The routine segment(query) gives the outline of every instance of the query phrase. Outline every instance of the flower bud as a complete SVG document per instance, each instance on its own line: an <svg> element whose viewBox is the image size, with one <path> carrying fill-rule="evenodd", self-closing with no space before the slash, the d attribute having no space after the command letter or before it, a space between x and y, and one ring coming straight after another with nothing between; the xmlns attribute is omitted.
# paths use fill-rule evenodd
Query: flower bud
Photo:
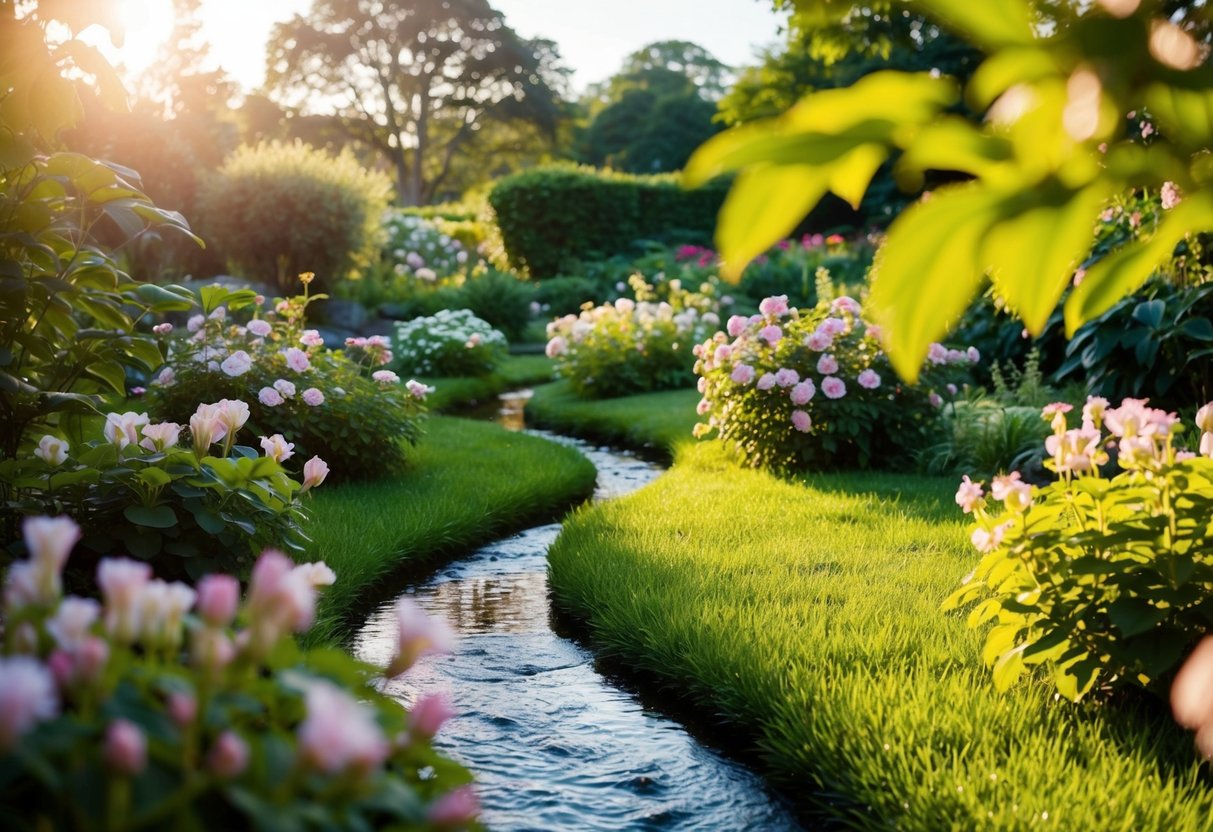
<svg viewBox="0 0 1213 832"><path fill-rule="evenodd" d="M127 776L139 774L145 767L147 759L147 746L145 734L138 726L124 719L117 719L109 725L106 734L103 755L106 764L116 772Z"/></svg>

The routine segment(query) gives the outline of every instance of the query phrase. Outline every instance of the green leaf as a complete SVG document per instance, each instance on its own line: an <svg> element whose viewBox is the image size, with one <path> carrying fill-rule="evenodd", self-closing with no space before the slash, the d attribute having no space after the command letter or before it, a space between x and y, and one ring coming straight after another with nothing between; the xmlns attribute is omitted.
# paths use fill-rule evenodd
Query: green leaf
<svg viewBox="0 0 1213 832"><path fill-rule="evenodd" d="M138 478L150 487L162 487L172 482L172 478L167 472L160 468L156 467L148 467L139 472Z"/></svg>
<svg viewBox="0 0 1213 832"><path fill-rule="evenodd" d="M176 286L162 286L144 283L139 285L133 292L142 301L150 306L152 311L161 313L168 312L184 312L193 309L197 301L193 294L187 290Z"/></svg>
<svg viewBox="0 0 1213 832"><path fill-rule="evenodd" d="M1006 692L1014 683L1024 671L1025 667L1022 655L1023 647L1021 646L1005 653L996 661L993 670L993 679L996 690L1000 693Z"/></svg>
<svg viewBox="0 0 1213 832"><path fill-rule="evenodd" d="M168 529L177 525L177 516L171 507L166 505L150 506L132 505L126 507L123 512L124 516L134 524L141 526L158 529Z"/></svg>
<svg viewBox="0 0 1213 832"><path fill-rule="evenodd" d="M1108 606L1108 614L1110 621L1127 637L1139 635L1153 628L1168 615L1168 611L1154 606L1144 599L1132 596L1119 598Z"/></svg>
<svg viewBox="0 0 1213 832"><path fill-rule="evenodd" d="M828 172L820 168L805 166L756 165L743 170L730 190L720 212L717 234L717 241L724 264L722 275L726 280L736 281L747 264L793 230L802 218L826 193L828 186Z"/></svg>
<svg viewBox="0 0 1213 832"><path fill-rule="evenodd" d="M1157 329L1162 322L1166 312L1166 303L1162 300L1156 299L1148 301L1144 301L1136 306L1132 314L1133 319L1153 329Z"/></svg>
<svg viewBox="0 0 1213 832"><path fill-rule="evenodd" d="M931 16L948 28L961 34L976 44L994 52L998 48L1032 43L1034 38L1033 15L1030 5L1022 0L983 0L979 4L968 0L920 0L920 6Z"/></svg>
<svg viewBox="0 0 1213 832"><path fill-rule="evenodd" d="M126 392L125 385L126 378L123 366L114 360L90 364L86 370L87 374L103 382L118 395L124 396Z"/></svg>

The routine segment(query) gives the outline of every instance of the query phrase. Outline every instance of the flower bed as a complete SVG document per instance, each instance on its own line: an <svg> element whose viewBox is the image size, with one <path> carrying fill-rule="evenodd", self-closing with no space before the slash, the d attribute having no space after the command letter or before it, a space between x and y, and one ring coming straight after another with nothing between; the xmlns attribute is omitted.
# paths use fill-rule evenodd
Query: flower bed
<svg viewBox="0 0 1213 832"><path fill-rule="evenodd" d="M397 324L395 340L398 367L407 372L422 375L457 376L479 376L489 374L500 365L507 355L508 345L504 335L466 309L458 310L442 310L432 316L418 318Z"/></svg>

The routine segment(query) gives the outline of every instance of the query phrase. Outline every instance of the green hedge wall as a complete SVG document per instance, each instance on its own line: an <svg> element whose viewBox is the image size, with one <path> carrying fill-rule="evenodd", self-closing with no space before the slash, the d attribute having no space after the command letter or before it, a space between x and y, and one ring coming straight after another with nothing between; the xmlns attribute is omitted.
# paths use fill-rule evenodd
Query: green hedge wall
<svg viewBox="0 0 1213 832"><path fill-rule="evenodd" d="M678 242L709 242L729 183L721 181L693 191L684 190L674 175L636 176L582 167L559 167L535 168L505 178L495 186L488 197L511 265L539 279L567 272L577 261L606 258L624 252L635 240L679 237Z"/></svg>

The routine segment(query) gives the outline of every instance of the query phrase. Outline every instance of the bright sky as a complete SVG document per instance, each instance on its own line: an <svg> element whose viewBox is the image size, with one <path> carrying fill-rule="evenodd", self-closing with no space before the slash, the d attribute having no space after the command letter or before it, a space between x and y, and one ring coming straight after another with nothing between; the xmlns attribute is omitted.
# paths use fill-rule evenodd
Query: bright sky
<svg viewBox="0 0 1213 832"><path fill-rule="evenodd" d="M493 6L503 13L508 23L524 37L544 37L557 41L565 64L575 69L574 86L580 90L615 73L626 55L651 41L677 39L698 42L725 63L737 66L751 62L755 49L775 41L782 17L772 12L770 0L493 0ZM312 0L203 0L201 7L205 35L210 42L214 58L247 89L257 88L264 78L264 46L272 25L308 8ZM126 45L119 51L106 49L111 59L121 63L131 72L137 72L151 61L172 27L172 0L120 0L128 31Z"/></svg>

